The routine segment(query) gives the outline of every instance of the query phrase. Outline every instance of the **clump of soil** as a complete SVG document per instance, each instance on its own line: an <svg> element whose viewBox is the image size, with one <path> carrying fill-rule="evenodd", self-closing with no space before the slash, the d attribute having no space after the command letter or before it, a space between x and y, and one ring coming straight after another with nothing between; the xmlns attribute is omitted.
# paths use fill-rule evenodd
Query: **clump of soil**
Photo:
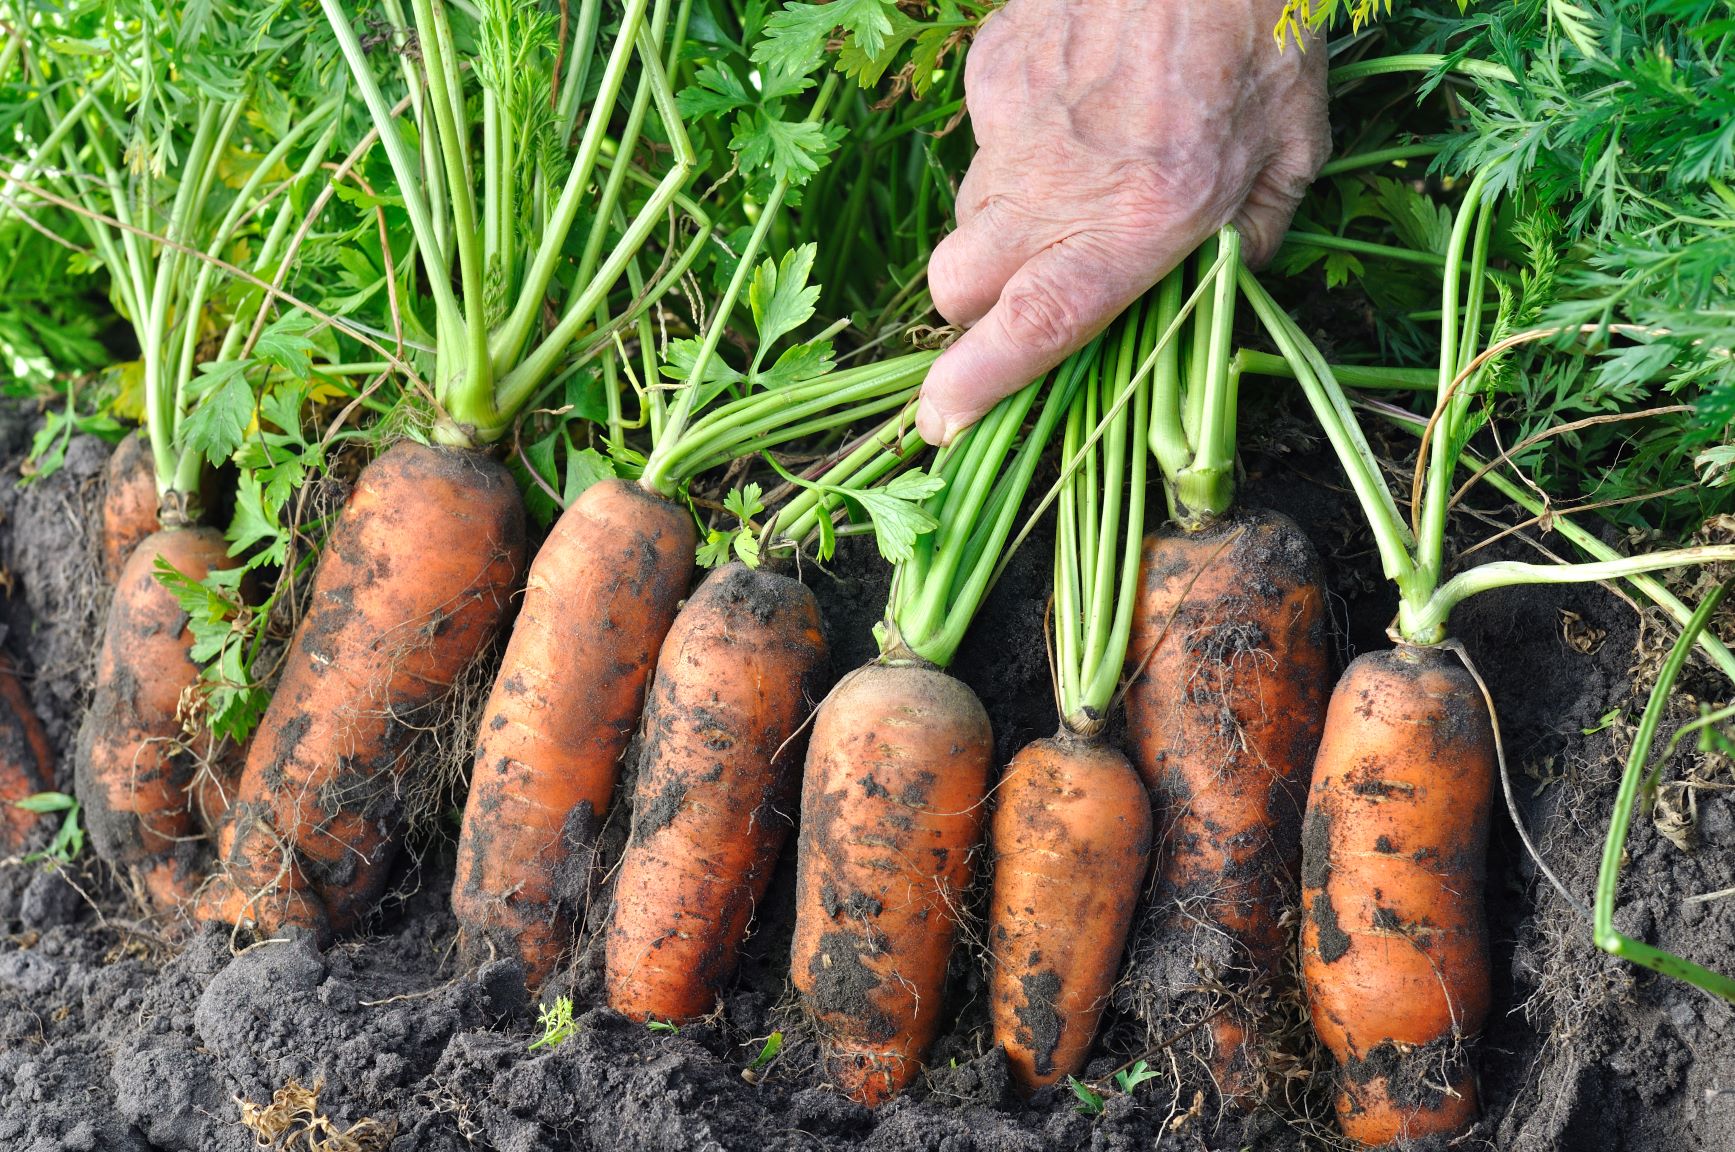
<svg viewBox="0 0 1735 1152"><path fill-rule="evenodd" d="M149 922L89 859L62 874L10 861L0 871L0 1147L28 1152L245 1152L256 1138L246 1124L292 1083L316 1092L325 1132L361 1132L396 1152L658 1149L1122 1150L1317 1146L1318 1124L1266 1115L1222 1124L1191 1070L1149 1044L1144 1022L1111 1009L1087 1076L1096 1081L1141 1056L1160 1074L1128 1096L1108 1086L1100 1115L1084 1116L1064 1088L1022 1103L988 1034L982 945L969 924L952 969L948 1026L917 1089L872 1114L829 1089L786 982L795 870L786 852L720 1012L677 1033L653 1032L601 1009L599 925L629 820L618 803L607 819L581 948L546 992L573 994L579 1029L560 1046L535 1049L537 1009L511 961L460 971L453 953L451 846L434 835L401 862L394 900L370 935L320 951L302 934L250 945L219 930ZM1496 1006L1478 1055L1485 1117L1469 1147L1735 1151L1735 1009L1597 953L1571 904L1540 879L1501 809L1488 869ZM1498 701L1521 815L1575 899L1588 902L1628 725L1638 708L1629 674L1637 638L1632 610L1594 587L1494 594L1468 606L1454 620ZM30 688L63 757L83 706L100 607L81 576L103 446L78 440L61 475L21 492L0 483L0 561L13 580L9 646L27 661ZM1684 897L1735 886L1735 798L1707 788L1697 794L1697 851L1686 853L1642 819L1632 835L1619 924L1630 934L1726 968L1735 930L1735 899L1684 904ZM1040 625L1048 590L1048 544L1038 538L1016 557L953 669L980 694L993 720L999 759L1056 728ZM1247 496L1292 516L1320 544L1333 590L1343 657L1379 645L1393 606L1326 459L1253 460ZM847 547L828 572L803 572L821 599L839 672L869 659L887 575L869 548ZM1290 1108L1322 1117L1325 1095L1298 1078ZM774 1030L787 1041L769 1065L743 1075ZM1594 646L1563 630L1565 614L1603 635ZM22 447L16 419L0 435L14 455Z"/></svg>

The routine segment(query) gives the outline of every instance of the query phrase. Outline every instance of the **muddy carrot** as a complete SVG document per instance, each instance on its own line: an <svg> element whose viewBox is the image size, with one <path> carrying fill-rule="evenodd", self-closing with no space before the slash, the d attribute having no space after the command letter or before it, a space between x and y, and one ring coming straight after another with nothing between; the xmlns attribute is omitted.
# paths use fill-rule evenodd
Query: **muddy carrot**
<svg viewBox="0 0 1735 1152"><path fill-rule="evenodd" d="M524 563L525 531L522 501L506 468L481 453L400 442L367 465L332 529L271 704L251 742L232 815L236 831L226 846L230 880L267 930L273 929L274 891L301 901L304 888L317 895L332 931L351 928L384 891L401 813L397 786L412 741L459 674L493 638L504 619ZM233 898L212 903L211 909L233 909Z"/></svg>
<svg viewBox="0 0 1735 1152"><path fill-rule="evenodd" d="M1304 836L1302 956L1314 1029L1343 1070L1337 1111L1345 1134L1364 1143L1382 1144L1466 1128L1476 1117L1476 1089L1467 1044L1482 1028L1489 1006L1488 954L1483 913L1486 844L1495 765L1493 737L1481 691L1453 653L1402 646L1361 656L1347 668L1332 697L1324 738L1314 768Z"/></svg>
<svg viewBox="0 0 1735 1152"><path fill-rule="evenodd" d="M683 608L663 645L644 723L645 743L635 790L631 834L619 871L606 942L607 991L611 1008L637 1019L689 1020L710 1013L733 966L753 908L763 895L795 813L803 745L795 737L828 685L829 655L812 591L788 576L750 569L737 561L712 572Z"/></svg>
<svg viewBox="0 0 1735 1152"><path fill-rule="evenodd" d="M1150 1024L1201 1059L1220 1102L1246 1109L1266 1096L1272 1038L1265 1011L1280 993L1298 892L1300 818L1330 682L1325 606L1319 561L1303 533L1281 514L1232 506L1238 377L1227 347L1233 328L1239 241L1232 229L1199 253L1192 356L1186 361L1166 347L1157 358L1151 444L1162 473L1172 522L1145 537L1138 604L1128 651L1127 746L1159 813L1159 845L1152 892L1135 937L1136 964L1123 996ZM1176 316L1186 277L1178 271L1158 290L1158 319Z"/></svg>
<svg viewBox="0 0 1735 1152"><path fill-rule="evenodd" d="M557 522L532 565L522 604L481 724L460 840L453 904L471 958L513 954L525 962L532 985L544 979L571 938L572 913L587 889L590 850L613 793L620 760L639 722L644 689L693 571L694 527L687 511L626 481L606 480L587 489Z"/></svg>
<svg viewBox="0 0 1735 1152"><path fill-rule="evenodd" d="M232 567L223 536L213 529L192 527L158 530L138 545L124 567L111 600L98 659L95 692L78 737L74 779L93 847L106 859L136 874L160 906L172 906L187 898L200 879L194 860L198 829L187 791L197 764L192 750L183 744L183 725L178 715L184 691L199 679L199 669L188 656L193 642L185 614L174 592L157 580L159 558L190 579L201 580L211 569Z"/></svg>

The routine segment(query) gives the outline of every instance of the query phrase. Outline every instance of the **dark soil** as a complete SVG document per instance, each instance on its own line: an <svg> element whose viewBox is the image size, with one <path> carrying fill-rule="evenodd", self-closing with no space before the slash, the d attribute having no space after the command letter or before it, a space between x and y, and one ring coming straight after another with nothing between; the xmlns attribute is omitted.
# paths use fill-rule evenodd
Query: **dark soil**
<svg viewBox="0 0 1735 1152"><path fill-rule="evenodd" d="M872 1115L825 1087L786 982L794 869L784 860L720 1014L673 1034L654 1033L601 1009L598 936L606 888L593 899L584 948L546 992L572 991L579 1030L558 1048L530 1051L537 1015L514 963L456 970L449 844L436 836L399 866L394 899L366 936L320 951L302 935L258 944L150 920L88 859L64 875L12 860L0 872L0 1150L244 1152L256 1137L242 1122L293 1081L316 1091L325 1149L460 1150L648 1149L1111 1150L1319 1146L1320 1125L1268 1116L1218 1128L1189 1085L1177 1095L1164 1051L1147 1051L1144 1025L1111 1012L1089 1074L1097 1078L1141 1055L1161 1074L1129 1096L1110 1091L1100 1117L1082 1116L1064 1091L1019 1104L988 1034L979 945L968 931L955 961L949 1004L955 1016L918 1088ZM1479 1052L1485 1119L1465 1148L1735 1151L1735 1008L1598 954L1569 902L1541 880L1498 803L1488 896L1494 955L1495 1009ZM1457 631L1490 679L1525 821L1576 900L1589 902L1610 799L1638 707L1630 672L1640 640L1633 610L1601 589L1492 594L1456 616ZM21 491L0 483L0 566L11 580L8 645L22 660L51 738L64 757L85 702L101 607L88 531L104 448L81 440L58 476ZM1735 798L1708 787L1697 792L1697 848L1689 854L1638 819L1618 923L1627 933L1727 969L1735 952L1735 900L1682 904L1683 896L1735 887ZM1040 624L1048 587L1046 542L1037 539L1016 558L954 667L988 706L1000 759L1056 727ZM1291 456L1254 460L1247 498L1276 506L1310 532L1327 564L1343 657L1379 645L1392 605L1325 459ZM885 589L884 567L861 548L846 550L831 573L805 572L822 601L839 672L867 660ZM781 1029L788 1042L768 1068L743 1076L766 1035ZM603 867L619 852L627 821L617 806L604 832ZM13 478L26 427L16 416L0 424ZM1324 1117L1323 1094L1299 1085L1295 1103Z"/></svg>

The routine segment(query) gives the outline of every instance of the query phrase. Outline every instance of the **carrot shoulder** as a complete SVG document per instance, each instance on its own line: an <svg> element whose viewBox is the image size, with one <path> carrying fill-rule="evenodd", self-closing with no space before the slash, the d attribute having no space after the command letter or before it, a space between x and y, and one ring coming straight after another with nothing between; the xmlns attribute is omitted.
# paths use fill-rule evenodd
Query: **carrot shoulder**
<svg viewBox="0 0 1735 1152"><path fill-rule="evenodd" d="M872 664L846 676L818 711L809 745L803 788L792 979L827 1042L830 1076L847 1092L870 1106L888 1099L912 1081L940 1027L944 985L963 893L970 885L985 816L985 798L992 757L992 735L985 709L966 685L936 668L906 664Z"/></svg>
<svg viewBox="0 0 1735 1152"><path fill-rule="evenodd" d="M631 833L619 870L605 947L609 1005L634 1019L691 1020L712 1011L788 834L798 797L802 744L797 737L829 680L829 656L814 595L796 580L733 563L710 574L682 609L663 644L644 720L645 741L636 782Z"/></svg>
<svg viewBox="0 0 1735 1152"><path fill-rule="evenodd" d="M303 888L316 894L334 932L351 928L381 895L390 868L401 817L398 782L413 741L458 676L497 634L524 565L525 529L522 502L506 468L480 453L400 442L365 468L332 530L270 706L249 747L225 843L232 881L268 930L287 912L283 901L262 898L277 890L291 903L304 901ZM233 898L218 905L233 912Z"/></svg>
<svg viewBox="0 0 1735 1152"><path fill-rule="evenodd" d="M1361 656L1349 666L1336 688L1314 772L1304 835L1302 969L1315 1030L1340 1065L1339 1119L1346 1136L1374 1145L1460 1132L1476 1118L1476 1092L1466 1047L1481 1029L1489 1007L1489 962L1482 906L1486 846L1494 773L1493 737L1482 695L1469 674L1448 653L1402 646Z"/></svg>
<svg viewBox="0 0 1735 1152"><path fill-rule="evenodd" d="M172 906L189 896L197 879L194 870L195 840L200 834L187 791L197 765L184 743L178 711L184 691L199 680L200 670L189 657L192 640L185 613L173 592L158 581L155 572L159 556L188 578L199 581L212 569L232 566L222 534L210 528L176 528L157 531L137 545L125 564L111 600L98 661L94 696L79 733L75 757L75 781L92 845L105 860L136 873L159 905Z"/></svg>
<svg viewBox="0 0 1735 1152"><path fill-rule="evenodd" d="M646 683L691 577L696 537L688 512L625 481L605 480L588 488L560 518L532 564L523 602L482 720L460 838L453 902L469 956L512 955L524 960L532 986L544 979L571 938L571 914L587 888L591 850L618 777L618 765L639 723Z"/></svg>
<svg viewBox="0 0 1735 1152"><path fill-rule="evenodd" d="M1139 1010L1169 1031L1211 1013L1211 1028L1188 1034L1210 1043L1205 1055L1222 1096L1244 1101L1259 1094L1258 1002L1281 972L1290 939L1282 913L1296 904L1301 821L1309 770L1323 725L1329 678L1324 600L1317 557L1300 529L1276 513L1246 511L1194 532L1167 529L1146 536L1139 606L1129 650L1129 666L1150 657L1127 696L1128 746L1160 816L1157 883L1135 939L1134 953L1149 962L1130 990ZM1218 1003L1219 989L1239 1003Z"/></svg>

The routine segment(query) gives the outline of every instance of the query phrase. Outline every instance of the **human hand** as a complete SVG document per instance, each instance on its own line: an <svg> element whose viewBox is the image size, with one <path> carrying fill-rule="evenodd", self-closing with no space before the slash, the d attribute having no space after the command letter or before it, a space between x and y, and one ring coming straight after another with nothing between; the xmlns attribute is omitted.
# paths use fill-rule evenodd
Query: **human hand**
<svg viewBox="0 0 1735 1152"><path fill-rule="evenodd" d="M934 304L945 320L969 329L934 365L923 388L916 425L926 441L943 444L1008 395L1076 351L1227 221L1237 223L1249 263L1273 254L1303 193L1329 152L1323 43L1278 48L1271 35L1283 0L1011 0L984 24L968 54L964 79L968 112L979 149L958 191L958 228L936 247L927 274Z"/></svg>

